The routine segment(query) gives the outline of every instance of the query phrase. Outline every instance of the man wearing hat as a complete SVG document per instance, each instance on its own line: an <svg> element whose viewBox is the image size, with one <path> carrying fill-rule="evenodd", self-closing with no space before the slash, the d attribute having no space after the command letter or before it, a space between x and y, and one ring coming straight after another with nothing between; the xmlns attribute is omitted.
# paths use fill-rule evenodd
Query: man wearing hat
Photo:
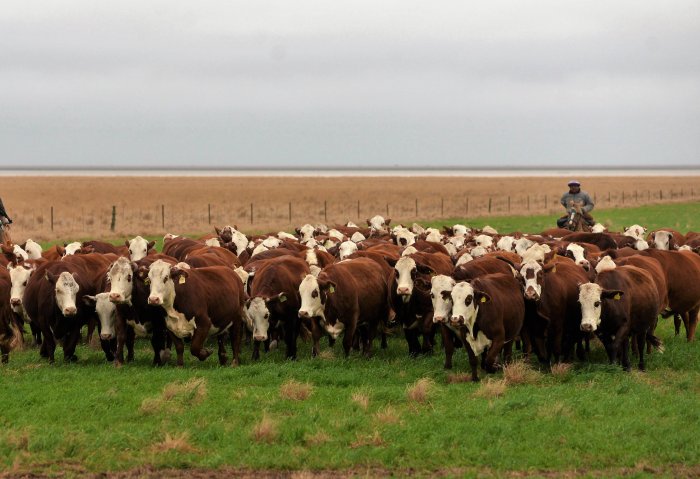
<svg viewBox="0 0 700 479"><path fill-rule="evenodd" d="M595 219L588 213L594 209L594 204L588 193L580 190L580 182L576 180L572 180L568 182L569 192L563 194L560 203L568 210L573 203L578 203L582 204L583 217L588 224L591 225L595 224ZM567 221L567 214L557 220L558 227L564 227Z"/></svg>

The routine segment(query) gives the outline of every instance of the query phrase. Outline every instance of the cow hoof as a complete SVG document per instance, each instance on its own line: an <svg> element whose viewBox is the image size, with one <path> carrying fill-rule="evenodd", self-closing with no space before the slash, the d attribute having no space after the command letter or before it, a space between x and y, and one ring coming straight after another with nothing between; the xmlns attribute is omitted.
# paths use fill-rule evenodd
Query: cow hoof
<svg viewBox="0 0 700 479"><path fill-rule="evenodd" d="M114 361L114 367L117 368L121 368L123 365L123 363L118 361Z"/></svg>
<svg viewBox="0 0 700 479"><path fill-rule="evenodd" d="M274 340L270 342L269 346L269 350L273 350L277 348L278 344L278 341L276 340Z"/></svg>
<svg viewBox="0 0 700 479"><path fill-rule="evenodd" d="M197 356L200 361L203 361L207 359L212 353L213 352L209 349L204 348L204 349L201 350Z"/></svg>
<svg viewBox="0 0 700 479"><path fill-rule="evenodd" d="M78 357L74 354L70 356L66 358L65 357L65 362L67 362L74 363L78 361Z"/></svg>
<svg viewBox="0 0 700 479"><path fill-rule="evenodd" d="M159 355L160 357L161 363L167 363L170 359L171 355L171 351L169 349L165 349L160 351Z"/></svg>
<svg viewBox="0 0 700 479"><path fill-rule="evenodd" d="M238 359L234 359L232 362L231 367L236 367L240 366L240 361Z"/></svg>

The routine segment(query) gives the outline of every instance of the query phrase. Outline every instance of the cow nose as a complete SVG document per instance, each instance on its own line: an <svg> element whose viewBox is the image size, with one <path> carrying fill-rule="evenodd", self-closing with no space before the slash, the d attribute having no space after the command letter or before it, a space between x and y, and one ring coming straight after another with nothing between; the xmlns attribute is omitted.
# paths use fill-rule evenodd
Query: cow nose
<svg viewBox="0 0 700 479"><path fill-rule="evenodd" d="M120 302L122 299L122 295L118 293L111 293L110 292L109 297L110 302Z"/></svg>
<svg viewBox="0 0 700 479"><path fill-rule="evenodd" d="M407 287L398 287L397 290L397 294L402 295L406 295L410 294L410 289Z"/></svg>
<svg viewBox="0 0 700 479"><path fill-rule="evenodd" d="M301 318L309 318L310 316L308 312L309 311L301 310L298 312L298 316Z"/></svg>
<svg viewBox="0 0 700 479"><path fill-rule="evenodd" d="M461 316L452 316L451 318L451 322L455 324L463 323L464 321L464 320L463 316L459 315Z"/></svg>
<svg viewBox="0 0 700 479"><path fill-rule="evenodd" d="M155 305L159 305L160 303L160 298L151 296L148 299L148 304Z"/></svg>
<svg viewBox="0 0 700 479"><path fill-rule="evenodd" d="M72 316L76 314L77 312L77 311L76 307L70 306L72 307L68 307L64 308L63 313L64 311L64 316Z"/></svg>
<svg viewBox="0 0 700 479"><path fill-rule="evenodd" d="M590 324L586 323L582 323L581 326L581 330L584 332L593 332L593 326Z"/></svg>
<svg viewBox="0 0 700 479"><path fill-rule="evenodd" d="M106 341L107 340L111 340L113 336L112 334L103 333L99 335L101 339Z"/></svg>
<svg viewBox="0 0 700 479"><path fill-rule="evenodd" d="M257 341L263 341L267 340L267 335L254 335L254 340Z"/></svg>
<svg viewBox="0 0 700 479"><path fill-rule="evenodd" d="M443 316L434 316L434 318L433 318L435 323L444 323L445 321L445 317Z"/></svg>
<svg viewBox="0 0 700 479"><path fill-rule="evenodd" d="M528 287L525 292L525 296L527 299L534 300L538 299L538 295L535 289L531 287Z"/></svg>
<svg viewBox="0 0 700 479"><path fill-rule="evenodd" d="M10 302L12 306L18 306L22 304L22 302L20 298L11 298Z"/></svg>

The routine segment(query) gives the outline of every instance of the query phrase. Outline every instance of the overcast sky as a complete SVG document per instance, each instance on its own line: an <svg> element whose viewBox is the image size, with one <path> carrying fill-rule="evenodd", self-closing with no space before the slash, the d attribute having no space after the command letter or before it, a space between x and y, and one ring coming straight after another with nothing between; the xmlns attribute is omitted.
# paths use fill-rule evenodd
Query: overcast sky
<svg viewBox="0 0 700 479"><path fill-rule="evenodd" d="M93 1L3 0L0 10L0 166L276 166L467 166L700 165L700 3L696 0L653 1L541 1L435 2L402 0L340 1Z"/></svg>

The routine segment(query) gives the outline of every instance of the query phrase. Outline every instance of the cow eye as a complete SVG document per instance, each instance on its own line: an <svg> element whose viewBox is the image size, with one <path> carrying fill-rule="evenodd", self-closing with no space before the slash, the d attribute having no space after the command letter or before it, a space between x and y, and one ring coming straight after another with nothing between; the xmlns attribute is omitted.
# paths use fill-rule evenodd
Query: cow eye
<svg viewBox="0 0 700 479"><path fill-rule="evenodd" d="M311 294L312 298L317 298L319 294L318 290L314 289L316 290L313 290Z"/></svg>
<svg viewBox="0 0 700 479"><path fill-rule="evenodd" d="M130 282L132 281L132 276L130 275L127 276L127 281Z"/></svg>
<svg viewBox="0 0 700 479"><path fill-rule="evenodd" d="M164 283L168 281L169 277L170 276L166 276L165 278L164 276Z"/></svg>
<svg viewBox="0 0 700 479"><path fill-rule="evenodd" d="M129 250L129 253L132 254L133 254L133 252L130 248Z"/></svg>
<svg viewBox="0 0 700 479"><path fill-rule="evenodd" d="M265 319L268 319L269 317L269 313L266 313L264 316Z"/></svg>
<svg viewBox="0 0 700 479"><path fill-rule="evenodd" d="M434 293L431 292L430 295L430 297L434 299L435 297Z"/></svg>
<svg viewBox="0 0 700 479"><path fill-rule="evenodd" d="M27 281L24 281L23 284L23 286L26 286L27 285Z"/></svg>
<svg viewBox="0 0 700 479"><path fill-rule="evenodd" d="M469 296L465 299L465 305L468 306L471 304L472 300L473 299L471 295Z"/></svg>
<svg viewBox="0 0 700 479"><path fill-rule="evenodd" d="M596 301L594 304L595 309L596 308L600 307L600 301Z"/></svg>

